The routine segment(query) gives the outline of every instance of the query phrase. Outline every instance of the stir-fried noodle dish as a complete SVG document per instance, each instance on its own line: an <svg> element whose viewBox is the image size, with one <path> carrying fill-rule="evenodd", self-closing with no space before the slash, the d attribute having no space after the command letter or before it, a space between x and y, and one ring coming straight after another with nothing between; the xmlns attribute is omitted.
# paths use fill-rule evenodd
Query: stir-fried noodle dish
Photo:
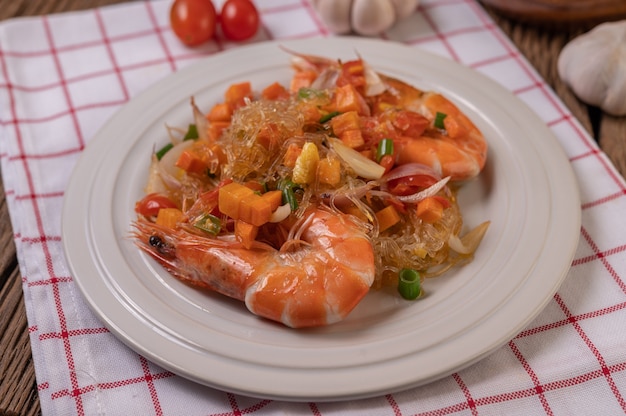
<svg viewBox="0 0 626 416"><path fill-rule="evenodd" d="M209 289L243 301L252 313L296 328L331 324L345 318L370 290L397 286L397 295L411 301L424 296L424 281L471 261L490 222L463 227L462 207L457 203L457 191L465 181L479 175L485 164L488 145L478 128L452 102L436 92L424 91L375 71L362 59L343 61L292 53L293 78L286 84L254 85L245 80L225 87L224 97L202 112L192 97L189 126L165 126L170 141L154 150L144 197L136 203L133 235L138 246L164 266L175 277L197 287Z"/></svg>

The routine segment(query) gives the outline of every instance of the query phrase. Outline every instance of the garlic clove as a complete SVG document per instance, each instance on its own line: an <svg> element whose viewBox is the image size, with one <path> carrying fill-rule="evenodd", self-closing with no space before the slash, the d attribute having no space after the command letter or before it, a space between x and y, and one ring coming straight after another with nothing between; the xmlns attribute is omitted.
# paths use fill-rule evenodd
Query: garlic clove
<svg viewBox="0 0 626 416"><path fill-rule="evenodd" d="M626 21L604 23L570 41L560 53L557 64L557 69L560 77L582 101L599 107L608 113L617 116L626 115L626 70Z"/></svg>
<svg viewBox="0 0 626 416"><path fill-rule="evenodd" d="M390 0L353 0L351 20L353 30L362 35L371 36L379 34L393 25L396 19L394 7Z"/></svg>
<svg viewBox="0 0 626 416"><path fill-rule="evenodd" d="M339 34L349 33L352 29L350 19L351 11L353 0L317 0L314 4L321 18L332 32Z"/></svg>
<svg viewBox="0 0 626 416"><path fill-rule="evenodd" d="M396 20L397 21L404 19L414 13L418 5L418 0L390 0L394 7L395 12Z"/></svg>

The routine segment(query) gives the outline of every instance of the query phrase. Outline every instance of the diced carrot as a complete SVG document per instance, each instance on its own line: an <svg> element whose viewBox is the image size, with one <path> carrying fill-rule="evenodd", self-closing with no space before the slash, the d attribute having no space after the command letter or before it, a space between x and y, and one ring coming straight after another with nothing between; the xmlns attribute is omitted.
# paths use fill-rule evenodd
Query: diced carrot
<svg viewBox="0 0 626 416"><path fill-rule="evenodd" d="M224 130L230 126L230 122L226 121L214 121L209 123L208 130L207 132L209 140L213 141L218 140Z"/></svg>
<svg viewBox="0 0 626 416"><path fill-rule="evenodd" d="M301 88L306 88L310 87L313 82L317 77L318 75L314 70L305 70L303 71L297 71L292 78L290 85L291 92L297 92Z"/></svg>
<svg viewBox="0 0 626 416"><path fill-rule="evenodd" d="M285 99L289 97L289 93L285 87L281 84L277 82L273 82L275 83L269 85L264 89L262 90L261 94L262 98L269 100L276 100Z"/></svg>
<svg viewBox="0 0 626 416"><path fill-rule="evenodd" d="M368 115L369 109L366 102L353 85L348 84L337 88L336 88L333 100L334 108L337 111L342 112L355 111L360 115Z"/></svg>
<svg viewBox="0 0 626 416"><path fill-rule="evenodd" d="M246 222L241 220L236 220L234 226L234 230L236 238L240 241L244 248L250 249L258 234L259 227Z"/></svg>
<svg viewBox="0 0 626 416"><path fill-rule="evenodd" d="M266 123L261 126L260 127L256 137L256 141L260 144L267 149L270 149L276 145L278 141L278 136L279 132L278 127L276 123L270 122L271 123Z"/></svg>
<svg viewBox="0 0 626 416"><path fill-rule="evenodd" d="M247 82L243 82L230 85L226 91L224 96L225 102L229 104L234 108L240 107L244 105L244 98L252 98L252 92L251 83L246 81Z"/></svg>
<svg viewBox="0 0 626 416"><path fill-rule="evenodd" d="M226 103L219 103L213 106L210 111L205 117L210 121L225 121L230 122L233 111L231 104L224 102Z"/></svg>
<svg viewBox="0 0 626 416"><path fill-rule="evenodd" d="M220 212L234 219L239 219L240 213L241 199L255 193L251 189L237 183L233 182L221 187L218 194L218 205Z"/></svg>
<svg viewBox="0 0 626 416"><path fill-rule="evenodd" d="M401 220L400 216L397 211L393 205L388 205L388 206L380 210L375 214L377 218L379 226L379 231L384 231L389 228L396 224Z"/></svg>
<svg viewBox="0 0 626 416"><path fill-rule="evenodd" d="M218 198L219 210L224 214L236 220L241 220L256 226L260 226L269 221L272 211L270 202L254 192L253 190L243 185L234 182L220 188Z"/></svg>
<svg viewBox="0 0 626 416"><path fill-rule="evenodd" d="M425 222L430 223L434 223L438 221L442 217L443 213L443 205L434 197L427 197L418 203L417 208L417 216Z"/></svg>
<svg viewBox="0 0 626 416"><path fill-rule="evenodd" d="M239 219L254 225L256 226L260 226L268 222L271 216L272 212L271 206L269 200L264 199L259 195L253 192L253 194L242 199L239 212Z"/></svg>
<svg viewBox="0 0 626 416"><path fill-rule="evenodd" d="M339 183L341 178L341 169L340 161L337 159L325 158L320 160L318 164L317 175L320 183L331 185L335 185Z"/></svg>
<svg viewBox="0 0 626 416"><path fill-rule="evenodd" d="M315 105L299 105L298 109L300 113L304 120L304 124L313 124L318 123L322 116L322 111Z"/></svg>
<svg viewBox="0 0 626 416"><path fill-rule="evenodd" d="M357 129L352 130L347 130L342 133L339 137L343 143L347 146L351 148L357 148L361 146L365 143L362 134L361 130Z"/></svg>
<svg viewBox="0 0 626 416"><path fill-rule="evenodd" d="M208 170L208 166L197 153L189 149L183 151L179 157L175 165L189 173L200 174L206 174Z"/></svg>
<svg viewBox="0 0 626 416"><path fill-rule="evenodd" d="M161 208L158 213L156 220L156 224L159 225L170 228L175 228L180 220L182 219L184 214L180 209L176 208Z"/></svg>
<svg viewBox="0 0 626 416"><path fill-rule="evenodd" d="M361 128L359 116L356 111L349 111L338 115L334 117L330 121L330 125L332 129L334 134L338 137L344 132L348 130L355 130Z"/></svg>
<svg viewBox="0 0 626 416"><path fill-rule="evenodd" d="M276 210L278 207L282 205L282 191L278 190L272 190L274 191L269 191L261 195L262 198L269 202L272 212Z"/></svg>
<svg viewBox="0 0 626 416"><path fill-rule="evenodd" d="M393 167L395 163L394 157L391 155L385 155L380 159L379 164L385 168L385 173L388 173Z"/></svg>
<svg viewBox="0 0 626 416"><path fill-rule="evenodd" d="M292 142L287 148L285 154L283 158L283 164L287 167L294 167L297 159L302 151L302 147Z"/></svg>

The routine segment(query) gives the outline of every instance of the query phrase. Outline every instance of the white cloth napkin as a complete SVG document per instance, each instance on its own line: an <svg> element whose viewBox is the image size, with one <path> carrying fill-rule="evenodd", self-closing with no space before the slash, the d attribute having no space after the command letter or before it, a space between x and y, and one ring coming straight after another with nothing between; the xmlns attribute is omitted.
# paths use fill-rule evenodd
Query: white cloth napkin
<svg viewBox="0 0 626 416"><path fill-rule="evenodd" d="M478 415L613 415L626 413L626 215L626 183L561 102L478 5L472 0L423 0L415 14L384 34L385 38L439 54L480 71L506 87L528 104L555 133L576 171L582 199L582 222L580 243L566 281L538 318L510 342L477 364L434 383L407 391L368 399L334 403L291 403L244 397L195 384L162 369L125 347L92 315L72 279L63 256L60 218L65 188L77 158L98 129L123 104L156 81L209 54L238 45L221 39L194 50L187 49L176 40L168 25L169 0L135 2L82 12L11 20L0 24L0 159L20 265L41 406L45 415L285 415ZM330 35L308 0L257 0L263 27L251 42Z"/></svg>

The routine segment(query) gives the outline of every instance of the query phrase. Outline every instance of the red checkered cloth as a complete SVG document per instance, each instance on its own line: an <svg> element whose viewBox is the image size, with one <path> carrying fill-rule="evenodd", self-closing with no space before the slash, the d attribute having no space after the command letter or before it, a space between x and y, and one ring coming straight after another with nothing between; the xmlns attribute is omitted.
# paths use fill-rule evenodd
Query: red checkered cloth
<svg viewBox="0 0 626 416"><path fill-rule="evenodd" d="M238 46L219 39L196 50L185 49L175 38L168 25L169 0L136 2L76 13L17 19L0 23L0 158L21 272L42 412L48 415L241 415L245 414L358 415L532 415L614 415L626 412L626 184L603 154L541 78L474 0L423 0L413 16L385 33L383 37L445 56L490 76L531 106L556 134L578 177L582 201L582 222L580 242L566 281L538 318L507 344L477 364L431 384L400 393L349 402L329 403L293 403L249 398L201 386L166 371L125 347L90 312L72 279L63 256L60 219L65 187L77 159L86 145L111 114L139 92L178 69L217 51ZM253 41L302 38L330 35L308 0L257 0L263 27Z"/></svg>

